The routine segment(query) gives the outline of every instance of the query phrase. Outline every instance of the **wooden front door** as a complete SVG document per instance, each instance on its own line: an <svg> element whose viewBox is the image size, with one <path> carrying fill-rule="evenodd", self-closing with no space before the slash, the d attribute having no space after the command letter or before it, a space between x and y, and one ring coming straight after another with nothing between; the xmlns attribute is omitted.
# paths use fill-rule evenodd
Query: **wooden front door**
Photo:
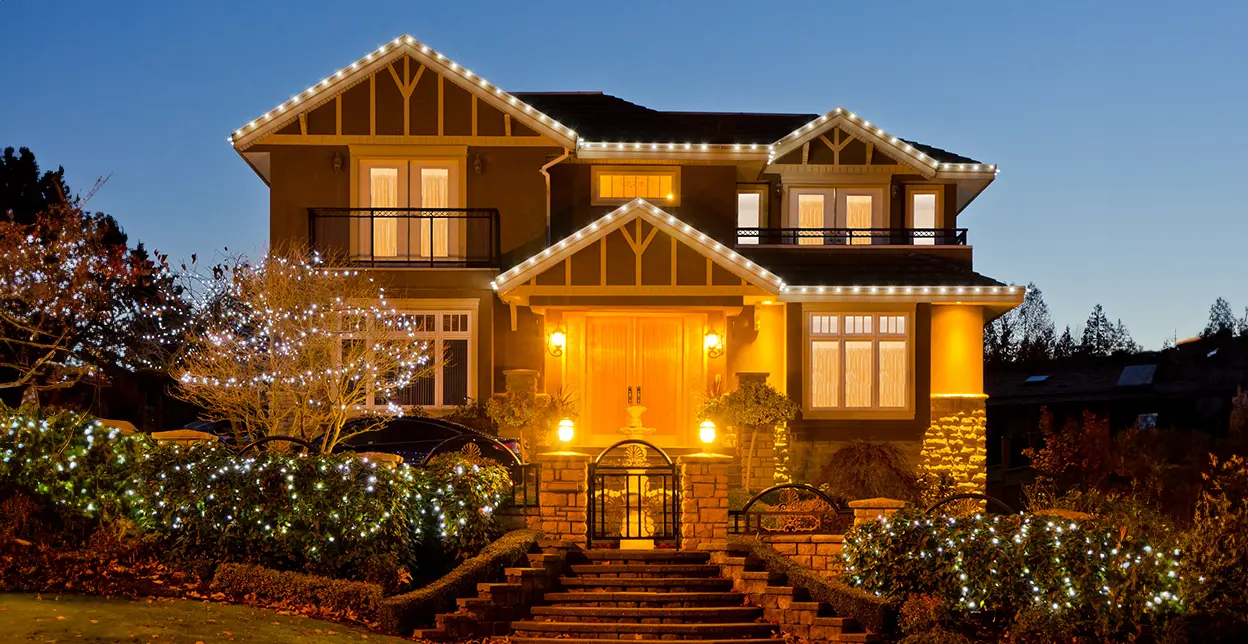
<svg viewBox="0 0 1248 644"><path fill-rule="evenodd" d="M578 423L588 444L607 445L626 437L618 430L627 425L630 389L633 403L647 407L641 419L644 425L655 429L648 439L662 446L681 446L688 443L697 394L705 387L705 370L702 338L705 320L702 314L657 314L649 315L574 313L565 315L571 348L564 382L573 388L579 400L580 419Z"/></svg>

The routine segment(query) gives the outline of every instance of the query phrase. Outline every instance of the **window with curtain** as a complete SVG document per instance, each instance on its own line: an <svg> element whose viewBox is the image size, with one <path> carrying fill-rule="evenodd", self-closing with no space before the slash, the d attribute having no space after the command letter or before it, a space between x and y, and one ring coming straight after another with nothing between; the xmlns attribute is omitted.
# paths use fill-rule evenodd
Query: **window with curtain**
<svg viewBox="0 0 1248 644"><path fill-rule="evenodd" d="M450 220L446 217L449 213L436 210L449 208L449 170L445 168L420 168L420 208L435 212L426 212L420 236L420 256L425 257L447 257L449 253L449 234Z"/></svg>
<svg viewBox="0 0 1248 644"><path fill-rule="evenodd" d="M419 379L400 391L395 392L389 401L377 396L373 396L372 405L383 406L390 402L405 406L438 407L450 407L464 404L475 392L469 377L474 343L471 325L471 311L441 311L437 312L406 312L398 314L409 318L415 338L428 340L430 344L430 354L437 363L431 376Z"/></svg>
<svg viewBox="0 0 1248 644"><path fill-rule="evenodd" d="M825 222L825 194L798 194L798 227L804 229L821 229L826 227ZM821 245L823 241L822 237L812 236L799 236L799 245Z"/></svg>
<svg viewBox="0 0 1248 644"><path fill-rule="evenodd" d="M761 224L761 212L762 192L741 192L737 194L738 206L738 228L759 228ZM750 235L742 236L738 235L738 244L759 244L758 236Z"/></svg>
<svg viewBox="0 0 1248 644"><path fill-rule="evenodd" d="M852 230L857 229L872 229L873 197L869 195L847 195L845 199L845 227ZM851 231L850 244L859 245L869 245L873 241L869 235L854 235Z"/></svg>
<svg viewBox="0 0 1248 644"><path fill-rule="evenodd" d="M375 209L399 208L399 170L395 168L379 168L370 168L369 207ZM398 218L391 216L386 216L387 212L374 210L372 224L372 251L375 256L386 257L395 257L398 253Z"/></svg>
<svg viewBox="0 0 1248 644"><path fill-rule="evenodd" d="M814 410L843 410L858 411L906 409L910 403L910 334L908 314L854 314L817 312L808 314L809 367L807 375L810 408Z"/></svg>
<svg viewBox="0 0 1248 644"><path fill-rule="evenodd" d="M593 174L593 204L598 205L622 204L637 198L642 198L660 204L677 205L679 200L679 168L638 168L595 167Z"/></svg>

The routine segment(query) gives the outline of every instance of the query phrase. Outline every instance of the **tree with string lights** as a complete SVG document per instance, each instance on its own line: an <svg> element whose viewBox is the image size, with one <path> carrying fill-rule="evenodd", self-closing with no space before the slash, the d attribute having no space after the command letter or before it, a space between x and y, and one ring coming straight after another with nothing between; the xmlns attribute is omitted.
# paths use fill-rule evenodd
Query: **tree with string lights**
<svg viewBox="0 0 1248 644"><path fill-rule="evenodd" d="M321 452L330 452L337 444L357 434L378 428L386 419L403 411L394 399L397 393L422 378L431 377L437 356L431 356L429 342L416 336L424 316L398 314L382 289L368 274L329 262L298 248L266 256L254 264L239 258L214 267L212 275L198 280L190 290L202 314L185 335L184 345L173 361L174 396L202 408L209 420L229 421L237 434L251 439L282 435L316 442Z"/></svg>

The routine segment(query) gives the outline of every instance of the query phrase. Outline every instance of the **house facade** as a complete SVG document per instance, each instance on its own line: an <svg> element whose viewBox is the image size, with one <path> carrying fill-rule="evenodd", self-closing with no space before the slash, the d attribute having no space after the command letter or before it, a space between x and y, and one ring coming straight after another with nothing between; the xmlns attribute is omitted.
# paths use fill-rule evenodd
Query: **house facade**
<svg viewBox="0 0 1248 644"><path fill-rule="evenodd" d="M704 396L752 378L766 381L798 402L802 414L787 427L788 454L807 443L835 443L860 438L897 441L931 467L982 488L984 468L982 330L984 323L1021 302L1024 290L975 273L962 212L995 179L996 167L899 137L840 107L821 115L660 112L599 92L509 93L410 36L402 35L234 131L229 142L270 188L271 244L304 244L376 272L401 310L419 316L443 360L436 377L404 392L401 402L437 410L524 386L572 397L578 409L573 445L591 451L634 434L673 452L702 450L695 410Z"/></svg>

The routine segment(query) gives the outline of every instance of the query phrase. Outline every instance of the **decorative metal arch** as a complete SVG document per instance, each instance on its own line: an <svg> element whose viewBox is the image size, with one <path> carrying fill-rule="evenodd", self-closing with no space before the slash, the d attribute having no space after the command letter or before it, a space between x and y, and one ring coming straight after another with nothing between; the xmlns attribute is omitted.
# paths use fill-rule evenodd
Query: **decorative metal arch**
<svg viewBox="0 0 1248 644"><path fill-rule="evenodd" d="M841 504L813 486L803 483L787 483L770 487L755 494L741 509L730 512L730 531L737 534L767 532L800 533L820 533L827 534L842 533L852 525L852 515ZM780 498L773 503L768 503L767 498L778 494ZM760 509L753 509L757 503Z"/></svg>
<svg viewBox="0 0 1248 644"><path fill-rule="evenodd" d="M594 465L601 467L620 467L609 463L603 463L603 459L608 456L618 448L625 447L627 452L626 459L645 458L646 462L635 465L623 465L625 466L648 467L649 456L645 452L652 449L663 459L662 466L674 466L674 462L665 451L649 442L641 439L624 439L606 448L594 459ZM642 456L637 458L640 449ZM638 449L627 449L632 446Z"/></svg>
<svg viewBox="0 0 1248 644"><path fill-rule="evenodd" d="M1004 514L1014 514L1015 512L1011 507L999 499L984 494L972 493L966 493L952 495L937 502L928 508L924 514L931 514L935 511L949 504L959 501L967 500L970 501L983 501L989 506L994 505L1003 511Z"/></svg>
<svg viewBox="0 0 1248 644"><path fill-rule="evenodd" d="M261 445L273 442L286 442L293 443L303 448L306 453L312 453L316 448L314 444L308 441L295 437L274 435L260 438L247 444L238 451L239 456L245 454Z"/></svg>
<svg viewBox="0 0 1248 644"><path fill-rule="evenodd" d="M425 457L422 461L422 465L426 465L434 457L447 453L459 453L472 460L492 460L505 467L510 467L522 465L521 461L514 451L498 440L482 434L464 434L445 439L436 445Z"/></svg>

